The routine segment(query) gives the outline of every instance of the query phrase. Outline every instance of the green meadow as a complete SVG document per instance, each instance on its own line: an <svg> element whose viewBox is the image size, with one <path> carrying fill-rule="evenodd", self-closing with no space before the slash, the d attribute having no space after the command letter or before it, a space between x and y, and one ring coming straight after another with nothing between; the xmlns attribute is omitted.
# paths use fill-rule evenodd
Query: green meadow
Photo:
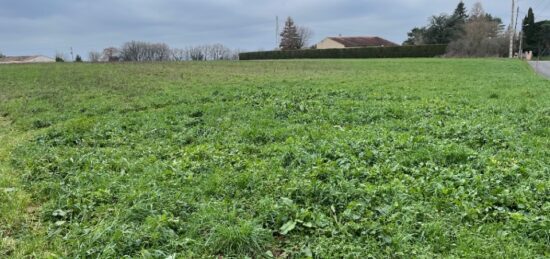
<svg viewBox="0 0 550 259"><path fill-rule="evenodd" d="M334 60L148 63L0 65L0 258L340 258L434 258L540 258L550 256L550 81L536 75L526 63L501 59L384 59L376 60Z"/></svg>

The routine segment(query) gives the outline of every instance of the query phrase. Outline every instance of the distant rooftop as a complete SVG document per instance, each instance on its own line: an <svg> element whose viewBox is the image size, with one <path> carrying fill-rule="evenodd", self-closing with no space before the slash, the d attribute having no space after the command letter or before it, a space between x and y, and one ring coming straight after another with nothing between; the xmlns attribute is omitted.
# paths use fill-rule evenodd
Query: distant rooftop
<svg viewBox="0 0 550 259"><path fill-rule="evenodd" d="M36 55L32 56L10 56L2 58L0 58L0 64L24 63L42 63L55 62L55 59L40 55Z"/></svg>
<svg viewBox="0 0 550 259"><path fill-rule="evenodd" d="M347 48L352 47L359 47L380 46L400 46L397 44L382 38L378 37L354 36L356 37L329 37L330 39L342 44Z"/></svg>

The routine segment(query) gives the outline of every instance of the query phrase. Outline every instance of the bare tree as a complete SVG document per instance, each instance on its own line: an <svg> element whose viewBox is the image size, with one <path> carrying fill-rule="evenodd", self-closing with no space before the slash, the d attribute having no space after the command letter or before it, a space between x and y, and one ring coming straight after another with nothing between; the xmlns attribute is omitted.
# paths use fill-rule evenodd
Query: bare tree
<svg viewBox="0 0 550 259"><path fill-rule="evenodd" d="M234 49L230 55L230 60L239 60L239 53L242 52L238 49Z"/></svg>
<svg viewBox="0 0 550 259"><path fill-rule="evenodd" d="M201 45L200 47L201 51L203 54L203 60L206 61L211 60L211 46L209 45Z"/></svg>
<svg viewBox="0 0 550 259"><path fill-rule="evenodd" d="M127 61L141 61L143 57L141 57L145 54L143 53L145 48L144 44L146 43L136 41L132 41L124 44L121 49L121 54L120 56L122 60Z"/></svg>
<svg viewBox="0 0 550 259"><path fill-rule="evenodd" d="M485 11L481 3L482 2L475 2L473 6L471 10L470 9L470 14L469 14L471 19L474 19L482 17L486 15Z"/></svg>
<svg viewBox="0 0 550 259"><path fill-rule="evenodd" d="M101 53L100 53L96 51L90 51L88 55L88 58L90 62L99 62L101 57Z"/></svg>
<svg viewBox="0 0 550 259"><path fill-rule="evenodd" d="M156 43L158 44L153 44L150 46L152 49L151 51L153 55L152 56L152 60L155 61L166 61L170 60L170 56L171 52L170 48L167 44L163 43Z"/></svg>
<svg viewBox="0 0 550 259"><path fill-rule="evenodd" d="M100 59L100 61L111 62L115 62L120 60L120 51L118 48L114 47L104 48L102 55Z"/></svg>
<svg viewBox="0 0 550 259"><path fill-rule="evenodd" d="M203 51L203 48L199 46L195 47L189 47L188 50L190 60L195 61L201 61L205 60L206 57Z"/></svg>
<svg viewBox="0 0 550 259"><path fill-rule="evenodd" d="M164 43L151 43L136 41L132 41L124 44L121 50L121 58L125 61L132 61L136 62L149 61L165 61L170 60L171 55L171 51L168 45Z"/></svg>
<svg viewBox="0 0 550 259"><path fill-rule="evenodd" d="M210 45L209 51L210 49L210 54L209 56L210 60L229 60L231 55L231 50L223 45L221 44L215 44L211 46Z"/></svg>
<svg viewBox="0 0 550 259"><path fill-rule="evenodd" d="M501 33L502 27L500 20L493 17L485 13L480 3L476 3L472 9L469 18L464 26L463 34L459 39L454 41L449 44L447 56L468 56L479 57L502 56L507 53L506 46L507 46L506 33Z"/></svg>
<svg viewBox="0 0 550 259"><path fill-rule="evenodd" d="M302 49L307 47L312 39L314 34L312 30L310 28L302 26L298 26L297 28L298 38L298 45L299 49Z"/></svg>
<svg viewBox="0 0 550 259"><path fill-rule="evenodd" d="M188 59L187 51L185 49L181 49L175 48L171 50L171 60L176 61L187 61Z"/></svg>
<svg viewBox="0 0 550 259"><path fill-rule="evenodd" d="M181 49L176 48L172 49L163 43L149 43L136 41L132 41L124 44L120 52L120 58L125 61L133 61L137 62L150 61L166 61L170 60L175 61L200 61L223 60L238 60L238 56L239 52L237 50L233 51L222 44L214 44L210 45L206 44L202 45L188 47Z"/></svg>
<svg viewBox="0 0 550 259"><path fill-rule="evenodd" d="M217 44L209 45L205 45L191 46L184 49L171 49L171 60L178 61L200 61L223 60L238 60L239 50L232 50L222 44Z"/></svg>

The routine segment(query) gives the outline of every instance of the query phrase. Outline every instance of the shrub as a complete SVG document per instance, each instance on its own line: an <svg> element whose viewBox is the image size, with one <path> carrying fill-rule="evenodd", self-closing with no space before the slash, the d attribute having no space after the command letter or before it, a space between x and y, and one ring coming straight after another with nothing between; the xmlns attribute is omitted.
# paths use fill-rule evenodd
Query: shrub
<svg viewBox="0 0 550 259"><path fill-rule="evenodd" d="M356 48L334 49L312 49L281 51L267 51L240 53L239 56L240 60L282 59L323 59L346 58L379 58L430 57L443 56L446 52L447 45L420 45L416 46L379 47Z"/></svg>

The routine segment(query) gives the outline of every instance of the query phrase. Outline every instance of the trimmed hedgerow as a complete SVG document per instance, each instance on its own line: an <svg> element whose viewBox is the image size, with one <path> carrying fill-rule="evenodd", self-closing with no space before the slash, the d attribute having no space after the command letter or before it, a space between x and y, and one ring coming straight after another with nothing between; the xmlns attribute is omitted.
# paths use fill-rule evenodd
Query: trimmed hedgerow
<svg viewBox="0 0 550 259"><path fill-rule="evenodd" d="M379 47L357 48L335 49L313 49L282 51L265 51L240 53L239 56L240 60L282 59L322 59L345 58L397 58L432 57L443 56L446 52L447 45L441 44L439 45L400 46L394 47Z"/></svg>

